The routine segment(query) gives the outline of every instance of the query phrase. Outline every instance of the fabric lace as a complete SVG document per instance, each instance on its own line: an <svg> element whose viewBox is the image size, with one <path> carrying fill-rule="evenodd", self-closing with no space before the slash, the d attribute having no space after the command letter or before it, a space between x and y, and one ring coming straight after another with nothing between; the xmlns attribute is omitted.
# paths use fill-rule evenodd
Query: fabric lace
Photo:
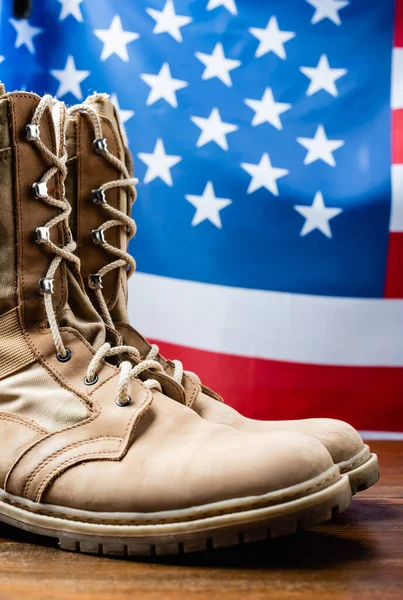
<svg viewBox="0 0 403 600"><path fill-rule="evenodd" d="M108 273L115 269L126 267L128 278L132 275L136 267L135 259L127 252L108 243L104 237L103 233L114 227L124 227L129 240L136 234L136 222L126 214L107 203L105 196L105 201L99 205L110 218L101 225L98 231L102 232L102 245L105 250L118 258L103 267L95 274L98 283L94 284L90 277L89 286L93 290L99 304L101 315L106 324L114 330L114 325L102 292L102 278ZM105 183L98 188L98 192L104 194L109 190L119 188L126 188L134 204L137 194L135 186L138 182L137 178L131 177L126 165L111 153L107 148L106 142L100 152L105 159L120 172L122 178ZM85 104L73 105L67 112L72 116L77 112L85 112L91 119L93 125L95 137L94 145L97 141L103 141L102 126L99 115L89 106Z"/></svg>
<svg viewBox="0 0 403 600"><path fill-rule="evenodd" d="M55 255L50 264L45 277L39 281L39 288L42 294L47 318L59 360L64 361L69 360L71 353L65 346L60 332L52 297L54 277L62 261L65 260L75 264L79 270L81 261L74 253L76 246L69 225L69 218L72 208L65 196L64 182L67 174L67 153L64 145L61 141L57 154L53 153L42 141L40 137L40 123L44 113L48 108L51 112L56 106L60 107L60 118L61 128L64 134L66 128L68 115L64 105L49 95L45 95L40 101L35 111L31 122L27 127L27 139L33 143L39 151L47 157L51 165L39 182L33 184L34 192L37 198L56 208L61 209L59 213L42 227L36 228L37 242L43 244ZM130 378L136 378L148 369L163 372L163 368L158 362L147 358L134 366L129 360L122 361L119 366L120 374L117 403L122 406L127 405L129 400L128 393ZM88 367L86 381L89 385L97 381L97 372L106 357L125 355L129 358L138 360L140 355L137 349L124 346L111 347L110 343L104 343L96 352ZM50 238L50 230L59 224L63 224L67 242L62 248L55 244ZM49 194L47 184L55 175L59 175L61 192L59 200ZM148 388L162 390L158 380L148 378L143 383ZM118 261L119 265L126 264L126 258ZM35 193L35 188L41 191ZM116 248L113 252L117 255Z"/></svg>
<svg viewBox="0 0 403 600"><path fill-rule="evenodd" d="M175 360L170 361L174 367L174 371L172 375L172 379L178 384L182 384L184 373L198 384L201 384L200 379L196 373L189 371L185 371L183 367L183 363L179 360L175 359ZM149 353L147 355L146 360L155 360L159 354L159 347L155 344L151 344Z"/></svg>
<svg viewBox="0 0 403 600"><path fill-rule="evenodd" d="M102 193L115 188L127 188L133 204L138 196L135 186L138 182L137 178L131 177L126 165L109 151L103 136L101 119L96 111L86 104L77 104L68 109L69 116L82 111L88 115L92 123L95 137L94 144L100 141L105 142L99 152L103 157L119 171L121 175L120 179L102 184L97 190ZM102 277L116 268L126 267L128 279L134 273L136 266L135 259L127 252L112 246L103 237L102 248L119 258L101 268L95 275L95 285L90 275L88 285L95 293L103 320L110 327L115 330L114 324L102 291ZM125 213L111 206L104 195L103 201L99 205L112 219L102 224L99 229L104 232L113 227L125 227L129 240L136 234L136 225L134 219ZM194 372L184 371L182 362L178 360L173 360L174 371L172 378L177 383L182 385L184 373L200 385L200 379ZM158 345L152 344L150 350L145 359L146 362L157 360L159 353ZM137 353L137 359L140 353L134 348Z"/></svg>
<svg viewBox="0 0 403 600"><path fill-rule="evenodd" d="M45 282L49 283L48 290L42 289L45 308L49 325L58 355L65 360L68 354L61 337L52 300L54 275L63 259L76 264L79 269L80 263L79 258L73 253L77 246L72 237L68 223L71 207L65 198L64 181L67 174L67 154L62 144L59 146L64 150L61 156L53 153L40 139L40 123L45 110L54 108L56 101L49 95L45 95L39 103L35 111L31 124L37 127L38 135L31 140L40 152L48 158L52 165L42 177L38 183L45 184L45 192L42 192L40 198L49 205L62 210L41 229L42 237L40 242L49 248L55 255L50 264L45 277ZM68 242L65 246L59 247L50 240L50 230L59 224L63 223ZM61 192L61 199L56 199L48 193L47 184L56 174L60 174ZM65 109L61 104L61 119L63 118L65 128L67 118ZM40 287L43 280L39 280Z"/></svg>

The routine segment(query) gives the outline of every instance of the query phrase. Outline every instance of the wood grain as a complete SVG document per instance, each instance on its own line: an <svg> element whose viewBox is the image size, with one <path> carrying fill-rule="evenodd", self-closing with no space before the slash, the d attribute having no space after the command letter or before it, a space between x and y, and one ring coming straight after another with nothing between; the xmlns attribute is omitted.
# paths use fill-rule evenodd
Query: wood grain
<svg viewBox="0 0 403 600"><path fill-rule="evenodd" d="M72 554L60 551L50 542L4 526L0 527L0 600L22 599L33 600L116 600L131 599L160 600L195 599L202 600L229 599L328 600L403 599L403 442L377 442L370 445L379 455L381 467L381 480L377 485L356 497L350 509L335 521L310 532L302 532L298 535L243 547L156 561L155 559L142 562Z"/></svg>

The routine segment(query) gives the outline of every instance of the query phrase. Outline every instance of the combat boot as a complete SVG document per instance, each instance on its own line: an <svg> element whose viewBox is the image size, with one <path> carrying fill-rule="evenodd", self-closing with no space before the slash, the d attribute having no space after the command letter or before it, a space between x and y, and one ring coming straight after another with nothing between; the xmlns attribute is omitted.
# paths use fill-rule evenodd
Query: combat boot
<svg viewBox="0 0 403 600"><path fill-rule="evenodd" d="M353 494L372 485L379 479L377 455L371 453L355 429L346 423L338 420L323 418L285 421L260 421L246 418L223 402L219 395L202 384L196 375L184 370L180 361L170 361L163 358L155 345L151 345L130 324L127 312L127 280L134 270L135 262L127 251L128 240L135 234L135 223L130 217L131 208L135 195L132 160L125 133L113 104L106 95L98 94L90 97L81 105L71 109L67 136L70 156L69 180L69 196L72 203L74 216L72 222L78 241L78 253L82 262L82 270L87 291L105 322L120 333L125 343L138 349L144 359L157 360L174 380L183 386L186 396L186 404L205 419L215 423L224 424L243 432L263 432L283 430L306 433L314 436L323 443L342 472L348 474ZM92 149L94 143L98 144L98 151L94 153Z"/></svg>
<svg viewBox="0 0 403 600"><path fill-rule="evenodd" d="M71 208L65 196L66 155L65 144L66 113L64 105L49 97L22 92L7 93L0 88L0 158L1 203L0 220L0 520L29 531L58 539L62 548L92 553L142 555L172 553L232 544L295 531L298 524L305 526L329 518L333 510L342 510L351 502L347 477L341 475L325 448L314 438L296 433L248 434L208 422L187 407L182 387L165 375L159 361L141 360L136 349L116 344L117 334L107 329L85 293L69 221ZM99 135L88 151L99 157L104 151L104 142ZM161 393L167 388L171 398Z"/></svg>

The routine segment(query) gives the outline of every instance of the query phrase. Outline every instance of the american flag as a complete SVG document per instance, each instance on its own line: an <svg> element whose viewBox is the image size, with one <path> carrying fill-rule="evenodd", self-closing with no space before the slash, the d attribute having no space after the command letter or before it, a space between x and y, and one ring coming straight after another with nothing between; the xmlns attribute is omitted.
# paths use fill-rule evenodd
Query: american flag
<svg viewBox="0 0 403 600"><path fill-rule="evenodd" d="M130 313L133 325L158 344L167 357L180 359L232 405L248 416L273 419L330 416L345 419L360 429L373 432L403 432L403 0L237 0L33 0L33 12L27 21L14 18L11 1L1 1L0 76L7 88L50 92L72 105L94 91L111 93L127 130L140 182L138 199L133 212L139 232L130 246L139 268L130 282Z"/></svg>

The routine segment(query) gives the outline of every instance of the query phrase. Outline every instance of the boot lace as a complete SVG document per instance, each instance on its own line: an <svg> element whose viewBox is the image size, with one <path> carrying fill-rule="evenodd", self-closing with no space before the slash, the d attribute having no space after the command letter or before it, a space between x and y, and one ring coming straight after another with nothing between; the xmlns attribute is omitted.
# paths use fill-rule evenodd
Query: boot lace
<svg viewBox="0 0 403 600"><path fill-rule="evenodd" d="M38 283L39 290L43 298L47 318L56 349L58 361L67 362L71 357L71 351L65 346L60 332L52 297L54 292L54 277L63 259L74 264L79 271L81 262L74 252L76 245L69 226L69 218L72 208L65 196L65 190L64 183L67 172L67 153L63 143L59 144L58 154L53 153L42 141L40 135L40 123L44 112L48 109L52 112L57 106L60 111L60 120L63 132L66 128L68 115L65 106L49 95L45 95L40 101L34 113L31 123L26 126L26 137L51 163L50 167L38 182L34 183L32 187L35 197L56 208L61 209L59 213L42 227L35 228L36 242L47 247L54 255L44 278L40 279ZM126 406L130 401L128 390L130 378L137 377L147 369L163 372L163 368L156 360L147 359L134 366L129 360L122 361L119 366L120 374L118 389L118 396L116 402L119 406ZM86 384L92 386L98 379L97 373L103 360L107 357L125 354L132 358L139 359L140 355L137 349L124 346L111 347L110 343L104 343L96 352L87 369ZM63 224L67 242L64 246L58 246L50 239L50 230L59 224ZM55 198L49 193L48 182L58 173L61 189L60 199ZM148 388L162 390L159 382L153 379L148 379L142 383Z"/></svg>
<svg viewBox="0 0 403 600"><path fill-rule="evenodd" d="M68 110L69 115L73 115L77 112L85 112L90 118L93 125L95 137L93 144L95 152L102 155L106 160L120 172L122 178L102 184L97 190L93 190L93 198L95 203L102 207L109 219L102 224L98 229L92 232L92 237L95 244L100 245L108 252L117 258L103 267L96 273L89 276L88 286L94 291L99 305L101 314L106 324L114 330L114 325L102 291L102 280L105 275L115 269L123 267L127 268L127 277L131 276L137 267L134 258L127 252L109 244L105 238L105 232L114 227L124 227L129 240L136 234L136 222L126 214L113 207L107 202L106 193L109 189L126 188L130 195L133 204L137 195L135 186L138 182L137 178L131 177L126 165L116 157L108 150L106 140L103 136L101 120L95 110L85 104L77 104Z"/></svg>
<svg viewBox="0 0 403 600"><path fill-rule="evenodd" d="M96 111L86 104L78 104L71 107L67 112L72 116L78 112L85 112L91 120L93 126L95 138L93 144L94 150L103 157L120 172L122 178L102 184L98 189L93 190L93 201L112 218L104 223L96 230L92 231L92 236L94 244L101 245L107 251L118 258L104 266L97 272L89 276L88 285L94 292L98 302L102 318L107 325L115 330L114 324L102 291L102 278L111 271L117 268L126 267L128 279L134 273L136 266L135 259L127 252L113 246L106 241L104 232L113 227L125 227L129 241L136 233L136 223L129 215L113 207L108 203L106 193L109 189L126 188L130 195L133 204L138 196L135 186L138 182L137 178L131 177L126 165L108 150L106 140L103 136L101 119ZM182 362L178 360L173 360L174 371L172 378L177 383L181 385L185 374L200 385L200 379L194 372L184 371ZM144 361L156 361L159 354L159 347L153 343ZM138 358L139 352L134 348Z"/></svg>

